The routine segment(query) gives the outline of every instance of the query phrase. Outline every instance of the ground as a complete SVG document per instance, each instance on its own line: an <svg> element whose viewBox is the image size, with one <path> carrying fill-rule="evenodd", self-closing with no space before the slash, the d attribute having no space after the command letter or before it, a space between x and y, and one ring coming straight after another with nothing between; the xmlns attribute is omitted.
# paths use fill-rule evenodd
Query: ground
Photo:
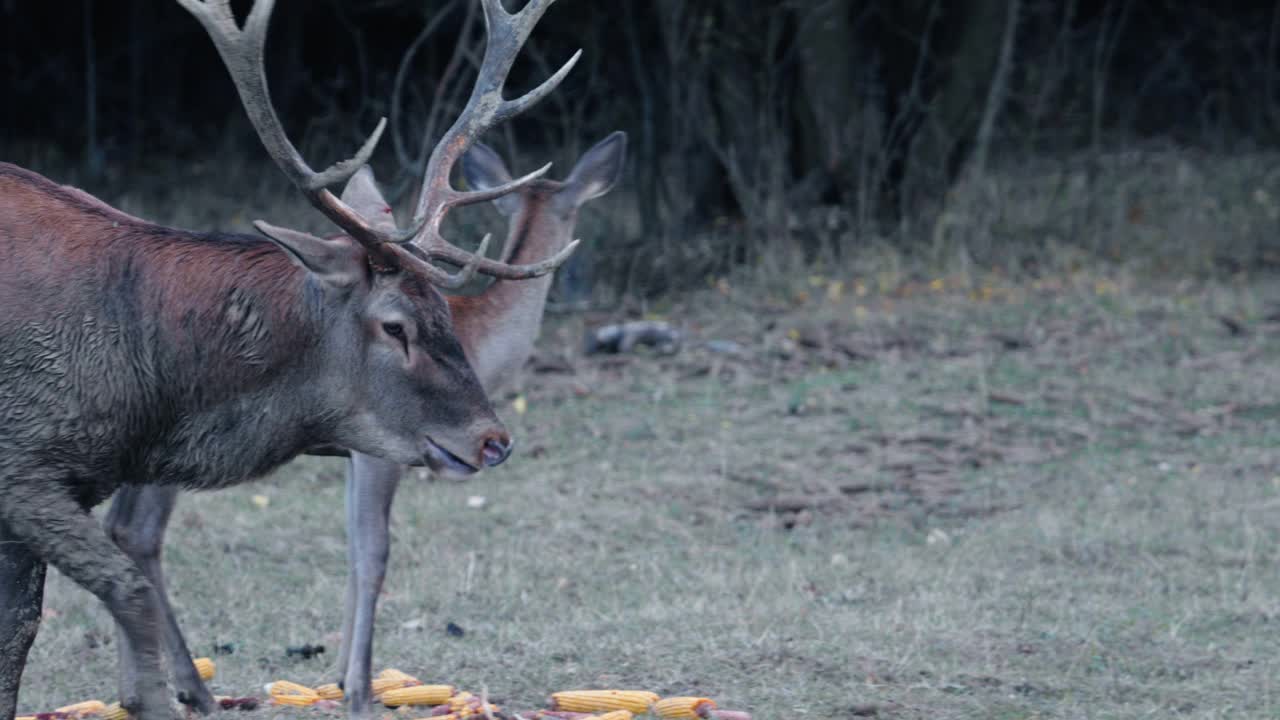
<svg viewBox="0 0 1280 720"><path fill-rule="evenodd" d="M499 405L520 443L512 461L465 484L413 478L396 499L392 568L381 608L375 663L491 694L513 709L535 708L553 690L608 686L706 695L761 718L959 718L1280 717L1280 565L1280 286L1271 278L1169 283L1080 271L1032 280L920 278L885 285L855 277L811 278L804 291L772 296L726 283L658 310L687 331L680 354L581 357L582 315L551 316L535 360ZM247 694L276 678L315 684L332 681L345 572L342 462L307 458L254 485L182 498L166 552L174 600L197 655L228 644L234 652L217 656L216 693ZM32 712L87 698L114 699L115 648L111 623L98 604L56 572L48 582L46 617L28 668L20 707ZM286 646L322 642L328 652L311 661L286 657Z"/></svg>

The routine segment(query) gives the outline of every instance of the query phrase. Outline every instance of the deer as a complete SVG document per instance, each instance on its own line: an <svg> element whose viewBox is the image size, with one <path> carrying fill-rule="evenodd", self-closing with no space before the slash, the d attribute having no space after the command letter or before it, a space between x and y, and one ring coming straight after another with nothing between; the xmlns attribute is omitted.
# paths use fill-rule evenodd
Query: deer
<svg viewBox="0 0 1280 720"><path fill-rule="evenodd" d="M342 233L323 237L255 221L259 235L189 231L158 225L116 210L93 196L9 163L0 167L0 428L0 720L13 719L26 658L39 627L45 571L50 564L106 605L135 661L132 694L121 703L140 720L169 718L169 686L163 669L160 594L142 570L88 512L125 484L215 490L260 478L311 448L334 446L445 475L467 476L506 461L514 445L461 347L443 291L459 289L478 274L513 282L546 277L573 253L576 241L552 256L522 265L487 258L487 235L473 253L445 240L439 228L454 207L495 200L539 180L550 166L488 189L456 190L449 179L452 168L483 132L521 112L556 88L580 56L578 52L541 84L513 100L502 97L506 78L518 51L553 0L533 0L511 14L496 0L482 0L487 42L472 93L456 120L431 151L411 226L395 232L382 216L371 220L328 189L345 183L351 201L373 173L366 168L386 123L382 120L353 157L316 172L289 140L270 101L262 59L273 0L258 0L240 26L227 0L178 0L204 27L220 54L261 144L292 185ZM438 260L461 268L450 273Z"/></svg>
<svg viewBox="0 0 1280 720"><path fill-rule="evenodd" d="M315 454L348 456L345 503L348 538L348 578L337 670L350 716L363 717L370 714L374 620L390 551L390 516L393 499L408 467L356 451L322 447ZM508 232L499 260L515 264L560 252L573 238L579 209L587 202L607 194L617 182L625 162L627 134L616 131L583 154L564 181L538 179L492 202L508 220ZM497 393L532 355L553 275L536 279L518 282L495 281L477 296L448 296L457 337L487 394ZM214 710L213 697L200 678L165 590L162 563L162 546L169 518L180 494L178 487L127 485L119 490L104 521L110 536L141 567L160 594L166 650L181 702L205 713ZM513 177L500 156L488 146L478 142L461 159L467 186L484 190L509 184ZM373 217L388 204L369 174L354 177L343 196L351 208ZM132 694L134 660L124 643L120 643L121 697Z"/></svg>

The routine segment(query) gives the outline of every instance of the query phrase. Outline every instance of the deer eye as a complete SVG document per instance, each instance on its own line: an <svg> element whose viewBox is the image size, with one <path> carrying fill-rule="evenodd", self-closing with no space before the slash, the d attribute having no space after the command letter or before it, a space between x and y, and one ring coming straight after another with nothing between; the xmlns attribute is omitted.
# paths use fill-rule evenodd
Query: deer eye
<svg viewBox="0 0 1280 720"><path fill-rule="evenodd" d="M407 337L403 325L395 322L384 322L381 327L385 333L392 338L399 341L407 353L408 346Z"/></svg>

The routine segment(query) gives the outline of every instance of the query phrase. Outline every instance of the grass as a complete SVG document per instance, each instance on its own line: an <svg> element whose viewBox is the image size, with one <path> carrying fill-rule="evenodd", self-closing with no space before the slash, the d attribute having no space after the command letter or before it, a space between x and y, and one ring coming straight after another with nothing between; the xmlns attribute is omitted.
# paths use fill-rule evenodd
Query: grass
<svg viewBox="0 0 1280 720"><path fill-rule="evenodd" d="M1166 286L1081 273L1033 283L953 290L945 282L857 292L858 278L842 278L845 290L773 297L725 284L662 308L689 330L690 344L676 357L583 358L576 353L583 317L551 318L533 368L499 402L522 447L512 462L469 483L406 481L395 504L392 568L381 607L375 663L489 693L516 709L535 708L550 691L598 685L705 694L764 719L804 717L981 718L1280 717L1280 557L1280 293L1268 279ZM341 463L307 458L252 486L182 498L166 549L171 591L195 651L231 642L235 653L219 657L215 692L245 694L273 679L332 682L331 653L309 661L286 658L285 646L318 641L336 653L345 563ZM20 707L33 710L115 693L111 621L94 600L54 572L46 588L48 613L28 667ZM707 339L735 340L738 354L710 352ZM573 373L539 372L559 357ZM523 415L509 404L516 392L528 401Z"/></svg>
<svg viewBox="0 0 1280 720"><path fill-rule="evenodd" d="M577 352L587 315L550 318L538 360L498 403L520 441L517 457L465 485L418 477L403 484L395 509L392 569L381 605L375 664L490 693L515 709L535 708L550 690L608 685L705 694L764 719L788 717L997 718L1280 717L1277 540L1280 524L1280 292L1271 276L1232 275L1236 266L1275 266L1267 251L1279 190L1267 156L1208 158L1158 150L1102 165L1089 185L1071 163L998 176L960 199L925 233L932 257L910 257L880 242L811 278L787 263L716 281L708 291L663 296L637 309L679 321L691 339L680 355L584 358ZM182 498L166 549L171 590L192 647L202 655L225 643L214 692L244 695L279 677L315 684L332 681L345 572L341 462L304 458L254 486ZM104 198L129 212L186 227L247 228L252 217L319 231L319 217L292 198L272 168L238 160L225 166L160 167L161 189L138 177L114 178ZM20 707L31 711L114 694L115 649L111 621L95 601L54 572L47 587L47 616L28 667ZM23 164L73 184L58 158L30 157ZM322 642L330 652L308 661L286 657L286 646ZM1100 271L1095 259L1114 254L1122 263ZM517 392L528 402L523 415L510 403Z"/></svg>

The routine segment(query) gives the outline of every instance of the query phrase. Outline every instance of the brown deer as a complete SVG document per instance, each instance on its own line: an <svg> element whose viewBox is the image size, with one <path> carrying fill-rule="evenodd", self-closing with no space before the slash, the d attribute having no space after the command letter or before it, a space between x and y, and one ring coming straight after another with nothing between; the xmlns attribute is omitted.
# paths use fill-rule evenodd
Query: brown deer
<svg viewBox="0 0 1280 720"><path fill-rule="evenodd" d="M353 451L349 459L347 484L348 582L338 670L351 716L366 716L372 708L370 695L374 617L387 565L391 503L406 468L401 464ZM626 135L618 131L586 152L564 182L538 179L493 202L509 219L508 235L500 260L517 264L560 252L571 240L581 205L608 192L617 181L625 161ZM495 282L479 295L448 297L458 338L487 393L493 393L525 364L533 349L551 282L550 274L532 281ZM213 709L213 699L191 662L191 655L164 591L161 551L168 520L179 493L177 486L123 486L118 492L106 520L110 535L141 567L161 594L167 653L181 700L205 713ZM496 152L478 143L461 160L468 186L482 190L510 183L512 176ZM388 205L366 172L352 179L343 197L353 209L372 217ZM121 644L121 697L131 696L135 675L133 657Z"/></svg>
<svg viewBox="0 0 1280 720"><path fill-rule="evenodd" d="M551 258L522 266L484 258L485 240L474 255L445 241L438 228L452 207L492 200L535 181L543 170L488 190L457 191L449 185L449 172L479 134L544 97L567 74L577 55L543 84L515 100L502 99L503 84L516 54L552 0L532 0L519 13L509 14L497 0L481 0L487 25L487 45L472 96L430 156L413 226L403 233L366 217L326 189L360 176L386 122L382 122L354 158L316 173L289 141L272 109L261 62L272 1L257 2L240 30L227 0L179 0L209 30L266 151L310 202L344 232L326 239L257 222L266 238L220 233L194 233L144 222L21 168L0 163L0 458L0 720L12 719L26 655L38 629L45 569L50 563L107 605L136 661L135 695L121 700L141 720L169 718L169 695L162 667L159 594L136 563L115 544L87 512L126 482L213 490L258 478L313 446L336 445L395 462L464 475L504 461L512 447L454 333L450 308L437 288L457 288L478 273L509 280L536 278L552 271L572 253L572 244ZM433 266L434 259L462 266L456 274Z"/></svg>

